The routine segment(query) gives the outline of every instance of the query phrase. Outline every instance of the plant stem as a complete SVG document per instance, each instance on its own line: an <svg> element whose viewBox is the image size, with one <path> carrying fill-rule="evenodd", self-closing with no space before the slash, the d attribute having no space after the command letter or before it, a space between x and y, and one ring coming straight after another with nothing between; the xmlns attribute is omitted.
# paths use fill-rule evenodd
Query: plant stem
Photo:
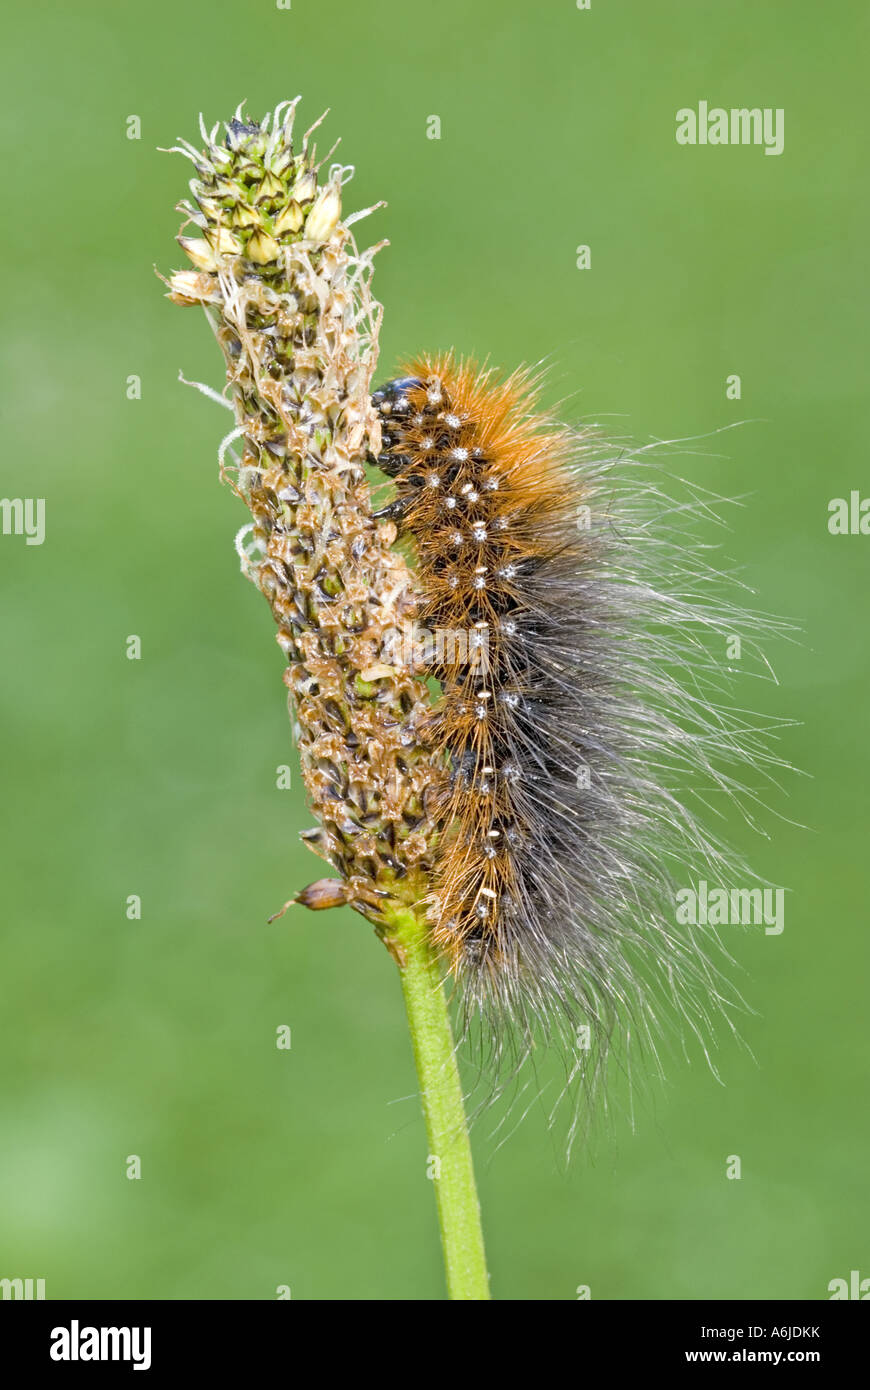
<svg viewBox="0 0 870 1390"><path fill-rule="evenodd" d="M490 1292L470 1143L448 1009L438 964L428 944L424 920L412 908L392 910L388 940L398 962L426 1124L446 1272L448 1296L451 1300L489 1300Z"/></svg>

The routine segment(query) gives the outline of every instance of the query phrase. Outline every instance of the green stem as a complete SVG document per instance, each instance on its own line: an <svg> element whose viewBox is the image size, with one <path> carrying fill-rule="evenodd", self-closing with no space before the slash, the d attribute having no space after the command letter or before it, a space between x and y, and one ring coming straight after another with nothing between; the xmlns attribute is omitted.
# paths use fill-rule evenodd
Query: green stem
<svg viewBox="0 0 870 1390"><path fill-rule="evenodd" d="M490 1292L470 1142L447 1004L438 964L428 944L425 923L411 908L391 912L387 939L398 962L417 1071L428 1138L430 1163L435 1187L449 1298L453 1300L489 1300Z"/></svg>

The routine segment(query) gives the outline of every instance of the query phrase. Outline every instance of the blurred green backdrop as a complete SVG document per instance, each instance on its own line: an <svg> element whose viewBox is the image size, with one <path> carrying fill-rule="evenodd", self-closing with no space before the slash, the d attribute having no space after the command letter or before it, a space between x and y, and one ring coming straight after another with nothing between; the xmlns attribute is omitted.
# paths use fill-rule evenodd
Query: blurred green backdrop
<svg viewBox="0 0 870 1390"><path fill-rule="evenodd" d="M187 163L156 151L249 100L255 113L301 91L303 126L331 106L323 138L358 168L347 202L390 204L360 231L392 243L378 258L375 291L384 304L383 370L407 350L455 345L507 365L549 357L554 399L642 438L688 436L746 419L690 464L693 476L727 494L750 494L727 543L763 607L801 620L804 643L774 651L781 689L746 688L745 699L801 721L783 737L783 753L812 777L790 780L785 813L808 830L768 817L769 842L735 823L734 836L766 878L791 888L783 936L744 935L735 945L757 1014L744 1029L758 1061L725 1044L720 1088L701 1062L676 1061L632 1128L618 1113L591 1155L579 1151L567 1171L536 1109L498 1151L484 1121L474 1132L494 1294L501 1299L572 1299L582 1283L598 1298L825 1298L831 1278L870 1270L867 1235L866 600L870 538L827 533L827 500L870 485L866 457L866 202L863 5L736 0L730 4L482 0L418 7L393 0L311 0L130 5L86 2L6 11L4 66L3 496L46 498L45 544L1 537L4 767L0 1277L45 1277L48 1297L273 1298L280 1283L303 1299L441 1298L442 1278L426 1152L397 978L364 922L348 913L264 919L319 868L296 836L309 822L299 792L275 789L275 765L294 760L270 613L238 570L231 539L245 517L216 477L216 445L229 419L176 378L221 381L218 355L200 313L170 307L151 268L179 266L174 203L186 193ZM674 112L701 101L785 109L785 149L680 147ZM725 400L728 374L741 374L742 401ZM125 918L127 895L142 895L142 920ZM743 1179L725 1180L729 1154L742 1156ZM292 1027L292 1050L275 1049L277 1025ZM141 1181L126 1179L126 1155L142 1157ZM141 636L142 660L126 660L127 635ZM141 376L141 400L126 399L128 375ZM591 246L591 269L575 268L579 244ZM441 141L425 138L430 115L442 119ZM126 138L128 116L141 117L141 140Z"/></svg>

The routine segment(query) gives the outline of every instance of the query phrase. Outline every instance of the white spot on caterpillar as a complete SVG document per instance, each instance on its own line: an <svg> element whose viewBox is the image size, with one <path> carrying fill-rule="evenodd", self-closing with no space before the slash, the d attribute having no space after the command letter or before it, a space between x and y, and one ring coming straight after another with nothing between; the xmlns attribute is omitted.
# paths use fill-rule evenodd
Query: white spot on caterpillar
<svg viewBox="0 0 870 1390"><path fill-rule="evenodd" d="M451 539L453 545L463 545L463 536L461 531L457 530L452 532Z"/></svg>
<svg viewBox="0 0 870 1390"><path fill-rule="evenodd" d="M469 451L465 448L459 447L452 450L451 456L458 461L466 461L469 456Z"/></svg>
<svg viewBox="0 0 870 1390"><path fill-rule="evenodd" d="M482 895L485 895L491 899L496 899L497 895L495 891L485 887L482 887L480 891Z"/></svg>
<svg viewBox="0 0 870 1390"><path fill-rule="evenodd" d="M445 506L449 509L454 509L457 504L457 499L449 495L445 500Z"/></svg>
<svg viewBox="0 0 870 1390"><path fill-rule="evenodd" d="M436 388L434 388L427 392L427 399L428 403L434 406L440 404L442 399L442 393Z"/></svg>
<svg viewBox="0 0 870 1390"><path fill-rule="evenodd" d="M499 577L509 580L513 580L517 574L517 569L515 565L509 564L499 571Z"/></svg>
<svg viewBox="0 0 870 1390"><path fill-rule="evenodd" d="M486 526L482 523L475 523L472 529L472 532L474 540L481 543L486 541L487 537L487 533Z"/></svg>
<svg viewBox="0 0 870 1390"><path fill-rule="evenodd" d="M461 425L461 420L456 414L449 414L444 417L444 422L452 429L458 429Z"/></svg>
<svg viewBox="0 0 870 1390"><path fill-rule="evenodd" d="M425 437L421 442L421 450L428 451L432 449L434 442L431 437Z"/></svg>
<svg viewBox="0 0 870 1390"><path fill-rule="evenodd" d="M441 484L440 476L436 473L429 473L427 476L427 483L430 488L437 489Z"/></svg>

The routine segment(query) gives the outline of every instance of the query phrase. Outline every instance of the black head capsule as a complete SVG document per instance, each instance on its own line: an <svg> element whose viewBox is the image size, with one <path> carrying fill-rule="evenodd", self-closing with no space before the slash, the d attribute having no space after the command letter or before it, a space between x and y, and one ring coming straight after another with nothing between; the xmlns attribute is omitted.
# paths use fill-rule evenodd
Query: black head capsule
<svg viewBox="0 0 870 1390"><path fill-rule="evenodd" d="M402 422L411 412L412 407L407 395L408 391L421 388L425 383L415 377L406 377L392 380L377 388L372 395L372 403L379 415L383 426L382 441L385 447L380 456L373 460L381 471L391 477L397 476L408 464L409 459L400 453L393 453L389 450L401 444Z"/></svg>
<svg viewBox="0 0 870 1390"><path fill-rule="evenodd" d="M422 388L424 384L421 379L415 377L395 378L374 390L372 398L376 408L380 410L383 403L387 403L391 407L405 396L409 390ZM410 408L409 403L405 403L405 412Z"/></svg>

